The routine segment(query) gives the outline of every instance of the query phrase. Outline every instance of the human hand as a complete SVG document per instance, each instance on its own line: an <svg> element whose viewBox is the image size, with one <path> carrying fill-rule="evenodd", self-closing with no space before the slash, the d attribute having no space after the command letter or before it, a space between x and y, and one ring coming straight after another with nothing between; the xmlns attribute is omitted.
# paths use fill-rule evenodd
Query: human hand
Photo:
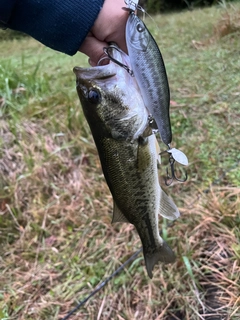
<svg viewBox="0 0 240 320"><path fill-rule="evenodd" d="M102 8L95 22L93 27L85 39L80 48L79 51L85 54L89 57L89 63L93 66L97 65L98 62L103 55L103 47L106 47L108 42L114 41L124 52L127 52L125 37L125 28L129 13L121 8L125 6L124 0L105 0Z"/></svg>

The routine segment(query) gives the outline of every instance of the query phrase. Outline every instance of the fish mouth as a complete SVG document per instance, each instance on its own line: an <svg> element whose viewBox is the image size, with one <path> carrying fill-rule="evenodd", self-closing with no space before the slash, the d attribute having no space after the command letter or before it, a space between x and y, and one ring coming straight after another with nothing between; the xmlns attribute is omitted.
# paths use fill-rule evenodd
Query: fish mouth
<svg viewBox="0 0 240 320"><path fill-rule="evenodd" d="M100 65L93 67L82 68L80 67L74 67L73 71L78 79L87 80L104 80L113 77L117 75L117 71L119 67L115 62L110 60L108 64L106 65ZM111 57L121 63L127 65L129 65L129 60L128 56L119 50L118 46L114 43L110 43L109 46L111 54ZM122 71L126 72L123 68ZM106 58L108 58L107 55Z"/></svg>
<svg viewBox="0 0 240 320"><path fill-rule="evenodd" d="M78 79L87 80L104 80L115 76L117 74L116 73L110 65L111 64L104 66L89 67L89 68L74 67L73 71Z"/></svg>

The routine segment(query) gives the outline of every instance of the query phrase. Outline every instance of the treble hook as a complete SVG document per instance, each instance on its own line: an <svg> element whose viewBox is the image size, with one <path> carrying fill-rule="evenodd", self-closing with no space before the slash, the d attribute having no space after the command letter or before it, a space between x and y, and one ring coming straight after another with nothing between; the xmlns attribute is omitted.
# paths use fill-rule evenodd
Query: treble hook
<svg viewBox="0 0 240 320"><path fill-rule="evenodd" d="M122 67L133 77L134 75L133 70L128 67L128 66L124 64L112 57L110 53L109 54L109 49L115 49L121 53L124 53L121 49L113 45L108 46L110 47L104 47L103 50L105 54L106 54L109 59L118 65Z"/></svg>
<svg viewBox="0 0 240 320"><path fill-rule="evenodd" d="M165 177L165 182L166 186L170 186L172 184L173 180L176 180L180 182L185 182L187 180L188 176L187 177L187 173L186 171L185 179L183 179L183 180L176 177L175 172L174 166L175 160L171 154L170 153L169 160L171 172L171 177L168 172L168 168L166 169L167 175L166 179Z"/></svg>

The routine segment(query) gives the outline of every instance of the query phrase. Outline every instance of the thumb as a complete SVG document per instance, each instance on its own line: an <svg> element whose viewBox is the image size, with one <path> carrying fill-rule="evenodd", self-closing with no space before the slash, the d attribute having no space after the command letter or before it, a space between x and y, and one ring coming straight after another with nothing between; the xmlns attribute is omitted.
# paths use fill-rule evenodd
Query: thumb
<svg viewBox="0 0 240 320"><path fill-rule="evenodd" d="M85 54L89 57L89 62L91 66L96 66L100 59L105 55L103 51L103 48L107 46L107 42L101 41L96 38L90 33L89 33L82 44L79 49L79 51ZM107 61L106 59L106 63L108 63ZM105 62L101 63L104 64L104 63Z"/></svg>

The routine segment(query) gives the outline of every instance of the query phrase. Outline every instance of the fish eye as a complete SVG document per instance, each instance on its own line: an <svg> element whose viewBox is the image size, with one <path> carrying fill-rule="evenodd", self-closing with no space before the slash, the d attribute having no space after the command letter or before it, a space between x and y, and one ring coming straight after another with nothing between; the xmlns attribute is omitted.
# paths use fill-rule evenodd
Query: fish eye
<svg viewBox="0 0 240 320"><path fill-rule="evenodd" d="M95 89L90 89L88 93L88 99L91 103L96 104L98 104L99 103L101 99L101 95L99 91Z"/></svg>
<svg viewBox="0 0 240 320"><path fill-rule="evenodd" d="M137 31L141 33L142 32L146 29L144 27L143 24L139 23L138 23L137 26Z"/></svg>

